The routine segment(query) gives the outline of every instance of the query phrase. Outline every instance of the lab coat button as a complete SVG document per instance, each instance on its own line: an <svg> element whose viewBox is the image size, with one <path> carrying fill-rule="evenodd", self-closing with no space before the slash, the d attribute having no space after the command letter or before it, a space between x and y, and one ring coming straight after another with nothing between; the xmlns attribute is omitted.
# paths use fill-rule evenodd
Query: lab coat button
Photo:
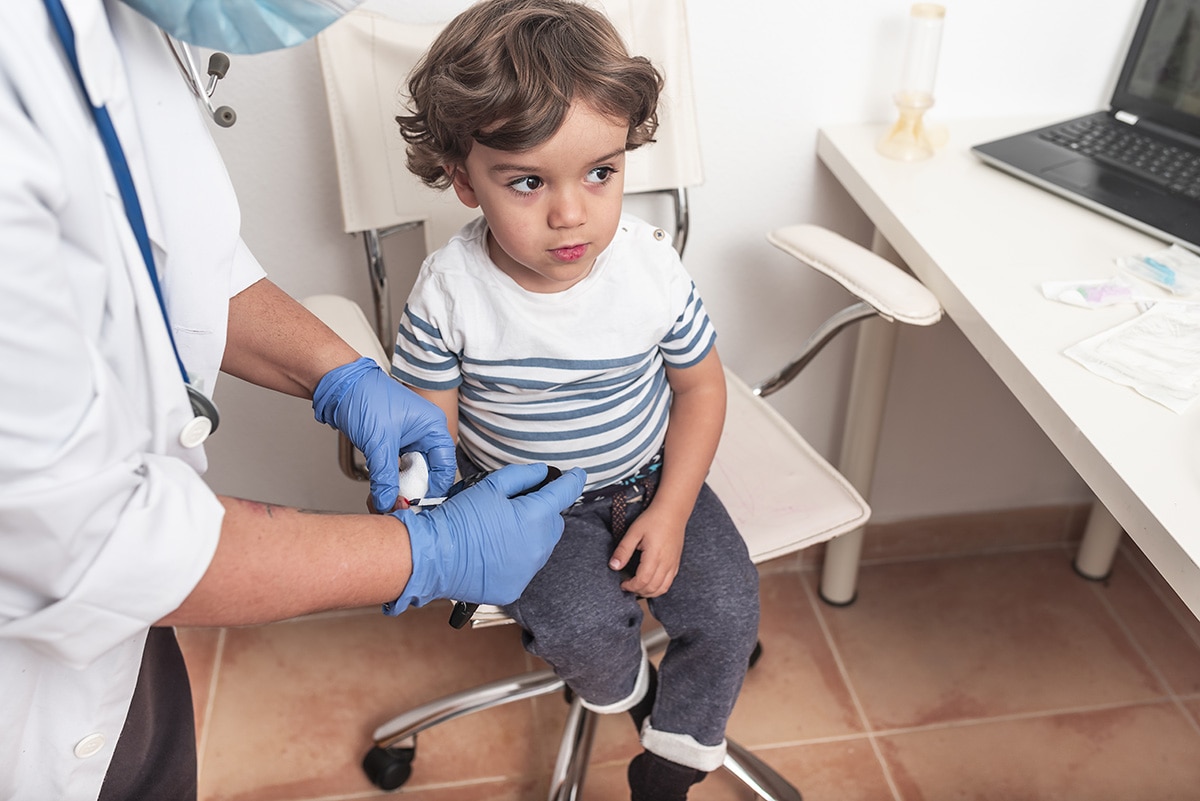
<svg viewBox="0 0 1200 801"><path fill-rule="evenodd" d="M657 240L661 241L666 238L666 232L660 228L656 228L653 233L653 237Z"/></svg>
<svg viewBox="0 0 1200 801"><path fill-rule="evenodd" d="M180 444L185 448L194 448L203 443L208 437L212 429L212 423L206 416L195 416L183 428L179 437Z"/></svg>
<svg viewBox="0 0 1200 801"><path fill-rule="evenodd" d="M101 750L105 743L105 738L103 734L98 733L94 733L85 737L77 743L74 749L74 753L77 758L84 759L93 756Z"/></svg>

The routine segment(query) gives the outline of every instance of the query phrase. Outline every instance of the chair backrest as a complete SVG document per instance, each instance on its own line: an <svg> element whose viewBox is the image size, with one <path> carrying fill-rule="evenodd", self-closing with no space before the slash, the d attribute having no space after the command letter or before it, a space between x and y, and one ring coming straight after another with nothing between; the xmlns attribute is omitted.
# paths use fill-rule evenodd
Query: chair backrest
<svg viewBox="0 0 1200 801"><path fill-rule="evenodd" d="M404 108L407 76L442 27L438 24L411 24L371 10L355 10L328 28L317 38L336 154L344 227L347 232L377 230L412 222L424 222L427 251L435 250L478 212L462 206L452 192L441 192L424 187L405 167L405 145L394 119ZM608 14L632 53L648 57L665 75L666 85L659 107L660 126L655 143L631 153L626 166L626 193L666 190L698 185L703 179L696 127L684 0L591 0Z"/></svg>

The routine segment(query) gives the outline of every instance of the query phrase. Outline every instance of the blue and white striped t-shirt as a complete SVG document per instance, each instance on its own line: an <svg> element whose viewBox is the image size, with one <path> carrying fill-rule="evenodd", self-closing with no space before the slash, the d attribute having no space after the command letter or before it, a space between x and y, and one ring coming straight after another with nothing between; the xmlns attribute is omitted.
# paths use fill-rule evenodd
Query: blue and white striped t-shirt
<svg viewBox="0 0 1200 801"><path fill-rule="evenodd" d="M481 218L469 224L422 265L400 323L392 371L397 378L415 387L432 390L459 389L459 443L476 463L489 470L511 463L545 462L563 469L578 466L588 471L588 491L627 478L659 452L664 440L671 396L663 364L682 369L700 362L714 345L715 333L695 286L663 232L636 218L624 215L612 244L598 258L588 277L561 293L528 293L495 266L486 253L486 222Z"/></svg>

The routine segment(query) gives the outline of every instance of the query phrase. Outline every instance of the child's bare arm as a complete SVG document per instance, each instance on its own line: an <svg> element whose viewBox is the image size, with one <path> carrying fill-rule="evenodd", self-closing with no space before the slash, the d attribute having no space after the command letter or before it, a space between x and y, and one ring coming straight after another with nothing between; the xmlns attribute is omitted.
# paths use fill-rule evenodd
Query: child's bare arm
<svg viewBox="0 0 1200 801"><path fill-rule="evenodd" d="M453 440L457 443L458 401L458 389L440 390L427 390L407 385L415 393L438 406L445 413L448 432Z"/></svg>
<svg viewBox="0 0 1200 801"><path fill-rule="evenodd" d="M726 396L724 373L715 346L702 361L690 368L667 368L667 376L674 396L665 440L662 473L652 504L635 520L615 551L610 567L621 569L638 549L642 552L637 574L622 584L622 588L645 597L654 597L667 592L677 572L686 525L714 457L724 423Z"/></svg>

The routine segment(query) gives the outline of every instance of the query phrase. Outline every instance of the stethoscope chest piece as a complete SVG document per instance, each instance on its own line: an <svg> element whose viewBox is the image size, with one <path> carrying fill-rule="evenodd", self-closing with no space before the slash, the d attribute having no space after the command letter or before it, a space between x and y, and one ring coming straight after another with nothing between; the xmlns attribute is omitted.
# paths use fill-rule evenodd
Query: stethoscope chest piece
<svg viewBox="0 0 1200 801"><path fill-rule="evenodd" d="M216 431L219 425L219 413L216 406L210 399L190 384L186 386L194 417L185 424L180 434L179 439L181 445L186 448L194 448L205 442L210 435Z"/></svg>
<svg viewBox="0 0 1200 801"><path fill-rule="evenodd" d="M185 448L191 449L197 447L206 441L212 430L211 421L204 417L199 416L191 419L183 428L179 437L180 444Z"/></svg>

